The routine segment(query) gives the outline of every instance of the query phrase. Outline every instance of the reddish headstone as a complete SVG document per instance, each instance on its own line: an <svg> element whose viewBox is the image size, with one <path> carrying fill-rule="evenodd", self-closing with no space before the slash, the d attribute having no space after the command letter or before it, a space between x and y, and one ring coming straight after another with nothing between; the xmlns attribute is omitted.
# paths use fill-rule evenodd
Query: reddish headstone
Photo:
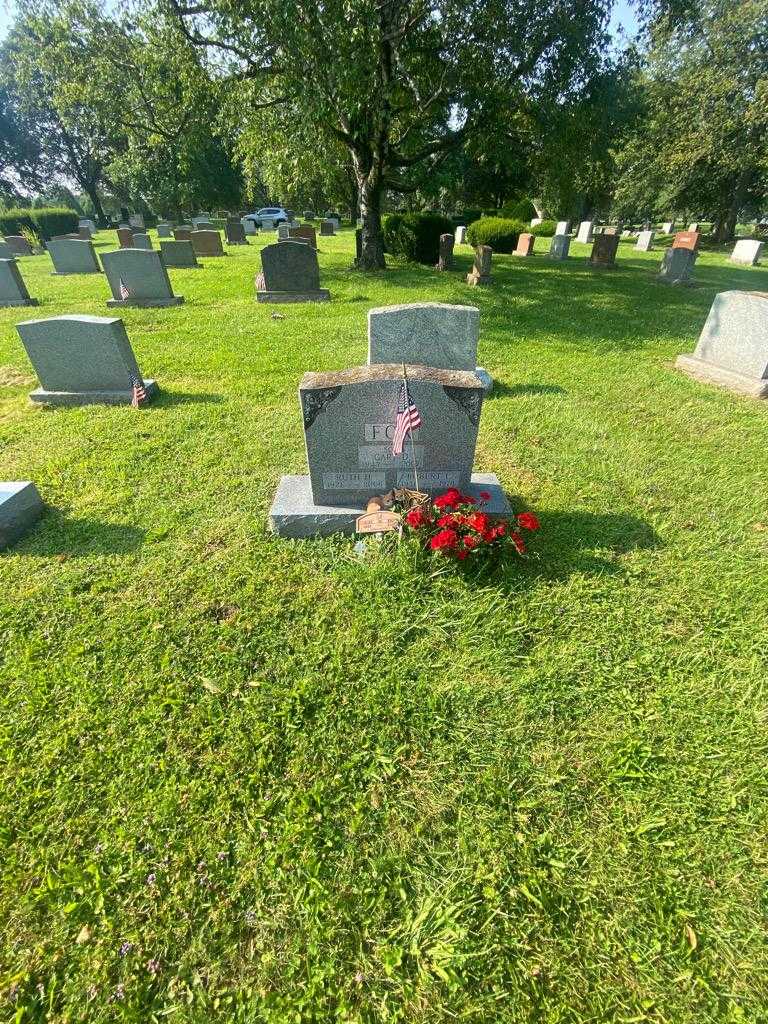
<svg viewBox="0 0 768 1024"><path fill-rule="evenodd" d="M595 236L589 263L592 267L611 268L615 267L615 259L619 243L619 235L602 234Z"/></svg>
<svg viewBox="0 0 768 1024"><path fill-rule="evenodd" d="M120 248L134 248L134 243L133 238L134 230L130 228L117 228L117 234Z"/></svg>
<svg viewBox="0 0 768 1024"><path fill-rule="evenodd" d="M518 239L517 246L514 252L514 255L523 256L530 256L533 250L535 239L535 235L528 233L521 233Z"/></svg>
<svg viewBox="0 0 768 1024"><path fill-rule="evenodd" d="M700 237L700 233L695 231L683 231L676 233L673 241L672 248L685 248L693 251L697 251Z"/></svg>

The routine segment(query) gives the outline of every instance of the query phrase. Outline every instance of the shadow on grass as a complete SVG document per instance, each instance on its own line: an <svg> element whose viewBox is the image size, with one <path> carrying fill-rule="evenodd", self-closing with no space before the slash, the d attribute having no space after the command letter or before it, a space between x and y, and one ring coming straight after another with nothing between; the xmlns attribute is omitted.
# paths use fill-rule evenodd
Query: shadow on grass
<svg viewBox="0 0 768 1024"><path fill-rule="evenodd" d="M485 401L501 398L519 397L527 395L567 394L566 390L559 385L540 383L521 383L514 385L507 385L495 379L492 391L486 396Z"/></svg>
<svg viewBox="0 0 768 1024"><path fill-rule="evenodd" d="M225 401L224 396L220 394L199 392L178 392L161 389L156 398L146 408L150 410L153 408L179 404L220 404Z"/></svg>
<svg viewBox="0 0 768 1024"><path fill-rule="evenodd" d="M134 526L100 522L95 520L72 518L49 506L36 526L7 551L20 555L33 556L64 556L68 558L91 557L98 555L127 554L138 549L145 539L146 531Z"/></svg>

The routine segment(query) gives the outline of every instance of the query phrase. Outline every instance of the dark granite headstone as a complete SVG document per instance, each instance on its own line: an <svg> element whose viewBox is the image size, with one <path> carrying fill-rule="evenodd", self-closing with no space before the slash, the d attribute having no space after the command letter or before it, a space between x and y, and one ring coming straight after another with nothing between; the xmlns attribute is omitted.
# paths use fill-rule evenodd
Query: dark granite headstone
<svg viewBox="0 0 768 1024"><path fill-rule="evenodd" d="M355 261L358 266L360 262L362 257L362 228L357 228L355 232L355 238L356 254Z"/></svg>
<svg viewBox="0 0 768 1024"><path fill-rule="evenodd" d="M440 236L439 243L439 255L436 269L440 271L447 271L453 268L453 259L454 236L449 233L445 233Z"/></svg>
<svg viewBox="0 0 768 1024"><path fill-rule="evenodd" d="M227 222L225 229L225 235L227 244L232 245L248 245L244 228L240 221L236 219Z"/></svg>
<svg viewBox="0 0 768 1024"><path fill-rule="evenodd" d="M110 253L104 253L101 257L102 262L113 296L107 303L110 308L134 306L143 307L159 307L180 305L185 300L180 296L174 296L166 267L159 252L136 249L121 249Z"/></svg>
<svg viewBox="0 0 768 1024"><path fill-rule="evenodd" d="M201 269L201 265L197 261L192 243L184 240L160 241L160 253L165 267L178 268L194 268Z"/></svg>
<svg viewBox="0 0 768 1024"><path fill-rule="evenodd" d="M334 221L323 219L320 224L320 233L321 237L326 236L334 236L335 232Z"/></svg>
<svg viewBox="0 0 768 1024"><path fill-rule="evenodd" d="M27 238L22 235L6 235L5 240L11 251L14 256L25 256L34 255L33 250Z"/></svg>
<svg viewBox="0 0 768 1024"><path fill-rule="evenodd" d="M615 259L620 239L619 235L603 233L595 236L590 258L588 262L591 267L602 269L615 269Z"/></svg>
<svg viewBox="0 0 768 1024"><path fill-rule="evenodd" d="M220 234L217 230L201 228L191 232L190 237L193 247L197 256L216 257L221 257L227 255L224 251Z"/></svg>
<svg viewBox="0 0 768 1024"><path fill-rule="evenodd" d="M134 248L134 231L130 228L118 228L117 231L118 241L121 248Z"/></svg>
<svg viewBox="0 0 768 1024"><path fill-rule="evenodd" d="M0 239L0 259L13 259L14 255L12 251L10 246L4 241Z"/></svg>
<svg viewBox="0 0 768 1024"><path fill-rule="evenodd" d="M52 405L130 404L132 398L133 378L143 379L121 319L89 316L61 316L23 322L16 326L22 342L41 384L30 396L33 401ZM144 380L147 397L157 393L157 386L154 380Z"/></svg>
<svg viewBox="0 0 768 1024"><path fill-rule="evenodd" d="M148 251L153 249L152 241L148 233L135 232L133 237L134 247L139 249L148 250Z"/></svg>
<svg viewBox="0 0 768 1024"><path fill-rule="evenodd" d="M327 301L331 298L328 290L320 288L319 266L315 249L303 242L289 240L269 245L261 250L262 272L258 275L256 283L256 296L258 302L284 302Z"/></svg>
<svg viewBox="0 0 768 1024"><path fill-rule="evenodd" d="M172 236L172 225L168 222L158 222L157 229L158 239L170 239Z"/></svg>
<svg viewBox="0 0 768 1024"><path fill-rule="evenodd" d="M180 227L173 230L173 236L176 241L190 241L192 229L188 227Z"/></svg>
<svg viewBox="0 0 768 1024"><path fill-rule="evenodd" d="M693 285L693 272L697 254L696 250L685 247L673 247L665 251L660 267L660 271L656 279L660 284L689 286Z"/></svg>
<svg viewBox="0 0 768 1024"><path fill-rule="evenodd" d="M552 239L549 252L549 258L561 261L567 259L569 254L569 248L572 237L568 234L556 234Z"/></svg>
<svg viewBox="0 0 768 1024"><path fill-rule="evenodd" d="M28 481L0 481L0 550L4 549L17 541L40 517L44 509L42 501L35 485Z"/></svg>
<svg viewBox="0 0 768 1024"><path fill-rule="evenodd" d="M81 274L101 273L92 242L78 239L53 239L48 242L46 247L51 257L54 267L53 274L58 275Z"/></svg>
<svg viewBox="0 0 768 1024"><path fill-rule="evenodd" d="M30 297L27 287L22 277L16 259L0 259L0 307L37 306L39 301Z"/></svg>
<svg viewBox="0 0 768 1024"><path fill-rule="evenodd" d="M313 248L317 249L316 231L314 227L310 225L301 225L294 228L288 227L288 237L295 240L308 242Z"/></svg>

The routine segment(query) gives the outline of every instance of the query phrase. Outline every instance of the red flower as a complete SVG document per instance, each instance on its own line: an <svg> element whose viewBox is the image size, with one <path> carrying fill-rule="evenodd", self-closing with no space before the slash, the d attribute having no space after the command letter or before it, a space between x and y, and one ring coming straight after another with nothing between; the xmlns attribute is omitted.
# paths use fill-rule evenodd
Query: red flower
<svg viewBox="0 0 768 1024"><path fill-rule="evenodd" d="M479 537L475 535L471 534L463 537L463 544L465 548L471 550L478 546L481 542Z"/></svg>
<svg viewBox="0 0 768 1024"><path fill-rule="evenodd" d="M495 538L504 536L506 529L506 525L502 522L495 526L491 532Z"/></svg>
<svg viewBox="0 0 768 1024"><path fill-rule="evenodd" d="M453 525L455 521L455 518L453 514L449 513L442 516L437 520L437 526L442 527L447 527Z"/></svg>
<svg viewBox="0 0 768 1024"><path fill-rule="evenodd" d="M421 508L416 507L409 510L406 514L405 518L408 525L413 528L417 529L425 525L431 521Z"/></svg>
<svg viewBox="0 0 768 1024"><path fill-rule="evenodd" d="M430 541L430 547L434 550L442 550L451 549L455 547L458 541L458 535L453 529L443 529L433 536Z"/></svg>
<svg viewBox="0 0 768 1024"><path fill-rule="evenodd" d="M516 532L512 532L510 535L510 539L513 543L519 554L523 554L525 551L525 543L523 538L520 534Z"/></svg>
<svg viewBox="0 0 768 1024"><path fill-rule="evenodd" d="M489 519L485 513L479 512L474 512L469 516L467 518L467 524L479 533L483 533L488 529Z"/></svg>
<svg viewBox="0 0 768 1024"><path fill-rule="evenodd" d="M462 560L466 559L468 555L468 551L461 549L457 549L455 552L455 556L458 560Z"/></svg>
<svg viewBox="0 0 768 1024"><path fill-rule="evenodd" d="M528 512L523 512L516 517L521 528L531 531L539 530L540 526L539 521L535 514Z"/></svg>
<svg viewBox="0 0 768 1024"><path fill-rule="evenodd" d="M479 497L484 501L490 500L491 496L490 492L484 490L479 492Z"/></svg>

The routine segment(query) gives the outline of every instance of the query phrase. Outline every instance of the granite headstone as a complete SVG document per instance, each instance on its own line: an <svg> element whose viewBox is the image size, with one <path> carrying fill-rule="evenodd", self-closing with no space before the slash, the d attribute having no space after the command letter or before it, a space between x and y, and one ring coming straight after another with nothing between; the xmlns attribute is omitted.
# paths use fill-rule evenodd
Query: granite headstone
<svg viewBox="0 0 768 1024"><path fill-rule="evenodd" d="M697 254L695 249L671 247L665 251L656 280L660 283L671 285L693 286L693 272Z"/></svg>
<svg viewBox="0 0 768 1024"><path fill-rule="evenodd" d="M528 233L521 233L518 237L516 248L513 255L527 257L531 255L533 251L535 240L535 235Z"/></svg>
<svg viewBox="0 0 768 1024"><path fill-rule="evenodd" d="M117 231L118 241L121 248L134 248L134 232L129 228L118 228Z"/></svg>
<svg viewBox="0 0 768 1024"><path fill-rule="evenodd" d="M619 236L616 234L609 234L603 233L595 236L591 254L588 262L591 267L601 269L615 269L615 259L619 243Z"/></svg>
<svg viewBox="0 0 768 1024"><path fill-rule="evenodd" d="M143 250L152 250L153 248L152 242L149 234L139 232L134 234L133 239L134 247Z"/></svg>
<svg viewBox="0 0 768 1024"><path fill-rule="evenodd" d="M555 235L569 235L570 229L570 221L559 221L556 226Z"/></svg>
<svg viewBox="0 0 768 1024"><path fill-rule="evenodd" d="M100 257L112 292L112 298L107 303L109 308L130 307L161 307L181 305L184 301L183 297L174 295L166 267L159 252L136 249L122 249L109 253L105 253Z"/></svg>
<svg viewBox="0 0 768 1024"><path fill-rule="evenodd" d="M176 241L190 241L192 228L188 227L180 227L173 230L173 236Z"/></svg>
<svg viewBox="0 0 768 1024"><path fill-rule="evenodd" d="M321 220L320 225L320 236L335 236L335 226L334 221L330 219Z"/></svg>
<svg viewBox="0 0 768 1024"><path fill-rule="evenodd" d="M455 244L465 244L466 240L466 226L462 225L456 227L455 232Z"/></svg>
<svg viewBox="0 0 768 1024"><path fill-rule="evenodd" d="M159 222L157 226L158 239L170 239L172 236L172 225L168 222Z"/></svg>
<svg viewBox="0 0 768 1024"><path fill-rule="evenodd" d="M227 256L223 248L220 233L215 229L198 229L191 232L190 239L197 256L216 257Z"/></svg>
<svg viewBox="0 0 768 1024"><path fill-rule="evenodd" d="M329 301L330 295L327 289L320 288L319 268L316 249L304 242L289 240L268 245L261 250L262 270L256 279L256 297L258 302L281 303L320 301Z"/></svg>
<svg viewBox="0 0 768 1024"><path fill-rule="evenodd" d="M674 230L674 222L664 222L662 225L662 233L667 234L672 234Z"/></svg>
<svg viewBox="0 0 768 1024"><path fill-rule="evenodd" d="M650 251L653 249L654 237L654 230L644 230L639 232L635 248L640 251Z"/></svg>
<svg viewBox="0 0 768 1024"><path fill-rule="evenodd" d="M576 237L576 241L585 244L589 244L593 241L594 233L594 221L583 221L580 224Z"/></svg>
<svg viewBox="0 0 768 1024"><path fill-rule="evenodd" d="M170 240L160 242L160 252L164 265L171 268L202 269L198 262L191 242L183 240Z"/></svg>
<svg viewBox="0 0 768 1024"><path fill-rule="evenodd" d="M568 257L571 238L569 234L557 234L551 239L549 254L549 258L557 260L564 260Z"/></svg>
<svg viewBox="0 0 768 1024"><path fill-rule="evenodd" d="M436 269L440 271L447 271L452 269L453 261L454 236L449 233L445 233L440 236L439 243L439 254Z"/></svg>
<svg viewBox="0 0 768 1024"><path fill-rule="evenodd" d="M491 267L492 251L491 247L484 245L480 245L476 247L472 270L468 274L466 280L468 285L475 286L483 286L491 284Z"/></svg>
<svg viewBox="0 0 768 1024"><path fill-rule="evenodd" d="M239 220L231 221L228 220L225 226L225 237L228 245L248 245L243 226Z"/></svg>
<svg viewBox="0 0 768 1024"><path fill-rule="evenodd" d="M78 239L67 239L59 240L53 239L48 242L46 247L52 259L55 275L86 274L101 273L92 242Z"/></svg>
<svg viewBox="0 0 768 1024"><path fill-rule="evenodd" d="M22 278L16 259L0 259L0 307L37 306L39 301L30 297L26 284Z"/></svg>
<svg viewBox="0 0 768 1024"><path fill-rule="evenodd" d="M732 253L730 257L731 261L747 265L755 265L759 262L764 243L758 240L743 239L736 242Z"/></svg>
<svg viewBox="0 0 768 1024"><path fill-rule="evenodd" d="M30 256L34 254L32 247L26 237L22 235L6 235L5 240L13 255L17 257L22 256Z"/></svg>
<svg viewBox="0 0 768 1024"><path fill-rule="evenodd" d="M698 250L700 235L697 231L690 231L677 232L674 237L672 245L673 248L684 248L694 251Z"/></svg>
<svg viewBox="0 0 768 1024"><path fill-rule="evenodd" d="M29 481L0 481L0 550L7 548L23 536L39 519L44 509L42 501L35 485Z"/></svg>

